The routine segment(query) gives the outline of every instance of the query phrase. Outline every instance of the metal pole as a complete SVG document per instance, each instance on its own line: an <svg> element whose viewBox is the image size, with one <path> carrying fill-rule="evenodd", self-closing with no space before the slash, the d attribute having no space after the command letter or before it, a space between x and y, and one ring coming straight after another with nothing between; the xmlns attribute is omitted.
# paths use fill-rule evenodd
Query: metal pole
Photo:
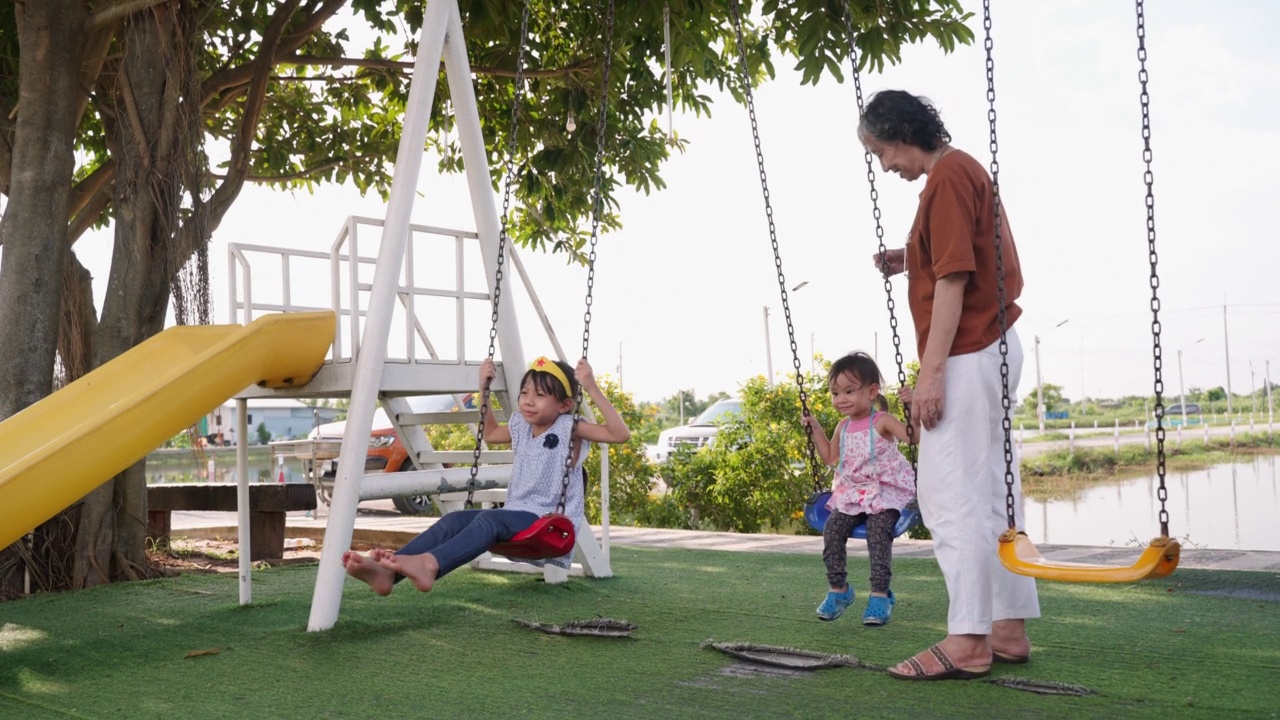
<svg viewBox="0 0 1280 720"><path fill-rule="evenodd" d="M355 363L353 385L329 515L308 625L308 632L331 629L338 618L345 572L339 556L350 548L369 438L384 365L402 259L408 239L410 219L415 201L425 142L449 18L458 14L456 0L429 2L425 13L407 106L383 228L382 240L368 301L363 335ZM486 159L478 164L467 162L468 175L488 167ZM486 197L492 194L491 186L485 185ZM455 108L461 99L453 93Z"/></svg>
<svg viewBox="0 0 1280 720"><path fill-rule="evenodd" d="M772 387L773 374L771 354L771 347L769 329L769 310L768 306L764 306L764 334L766 349L766 365L767 369L766 382L767 386Z"/></svg>
<svg viewBox="0 0 1280 720"><path fill-rule="evenodd" d="M239 556L238 560L239 578L239 599L241 605L248 605L252 602L250 532L250 493L248 473L248 442L247 399L236 398L236 440L237 508Z"/></svg>

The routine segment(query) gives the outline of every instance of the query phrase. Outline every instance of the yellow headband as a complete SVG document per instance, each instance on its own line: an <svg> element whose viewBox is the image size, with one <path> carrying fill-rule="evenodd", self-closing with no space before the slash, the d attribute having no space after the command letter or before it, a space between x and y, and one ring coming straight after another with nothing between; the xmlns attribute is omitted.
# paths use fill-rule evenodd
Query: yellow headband
<svg viewBox="0 0 1280 720"><path fill-rule="evenodd" d="M573 392L568 378L558 364L545 356L540 356L531 363L530 369L540 372L544 372L552 375L560 381L564 388L568 397L573 397Z"/></svg>

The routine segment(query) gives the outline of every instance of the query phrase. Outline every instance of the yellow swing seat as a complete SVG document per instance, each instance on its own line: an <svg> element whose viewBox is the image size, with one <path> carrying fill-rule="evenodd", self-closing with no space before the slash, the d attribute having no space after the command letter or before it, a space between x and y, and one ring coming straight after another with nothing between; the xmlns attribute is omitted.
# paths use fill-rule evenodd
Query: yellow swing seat
<svg viewBox="0 0 1280 720"><path fill-rule="evenodd" d="M1005 567L1016 574L1049 580L1073 582L1113 583L1130 582L1150 578L1159 578L1168 576L1177 568L1180 555L1180 544L1174 539L1163 537L1154 538L1132 566L1114 566L1090 563L1054 562L1044 558L1025 533L1011 529L1000 535L998 550L1000 558Z"/></svg>

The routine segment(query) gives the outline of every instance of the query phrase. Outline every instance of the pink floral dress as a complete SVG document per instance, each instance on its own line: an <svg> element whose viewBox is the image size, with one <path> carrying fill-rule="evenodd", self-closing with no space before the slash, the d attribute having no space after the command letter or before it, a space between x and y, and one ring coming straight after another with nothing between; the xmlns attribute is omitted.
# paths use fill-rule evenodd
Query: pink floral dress
<svg viewBox="0 0 1280 720"><path fill-rule="evenodd" d="M831 497L826 508L849 515L876 514L890 510L902 511L915 496L915 476L909 461L899 452L896 440L887 439L874 430L875 411L870 416L858 421L842 420L837 429L840 440L840 459L835 471Z"/></svg>

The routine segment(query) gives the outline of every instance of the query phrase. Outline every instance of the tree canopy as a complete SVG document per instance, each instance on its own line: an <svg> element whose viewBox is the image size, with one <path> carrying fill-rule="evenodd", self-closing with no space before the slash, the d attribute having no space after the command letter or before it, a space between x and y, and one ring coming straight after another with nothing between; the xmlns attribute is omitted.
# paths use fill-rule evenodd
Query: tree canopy
<svg viewBox="0 0 1280 720"><path fill-rule="evenodd" d="M121 82L122 24L153 22L159 12L175 7L190 48L191 88L183 103L194 101L199 120L186 131L204 156L221 158L192 192L210 204L205 211L214 228L244 181L295 189L350 180L360 191L388 191L425 3L420 0L234 0L227 2L142 0L103 7L89 17L85 35L86 62L80 74L86 106L76 132L76 234L111 219L110 182L118 172L103 116L130 109L107 107L110 87ZM515 190L520 206L513 233L518 242L568 249L588 211L603 55L603 2L531 0L529 37L519 38L521 3L504 0L459 0L492 169L500 181L518 47L525 45L528 83L516 147ZM624 184L647 192L663 187L660 164L682 141L671 143L654 118L666 107L663 7L669 9L673 99L679 110L711 114L710 86L741 95L729 0L672 0L668 2L619 2L606 136L607 192L613 209L612 192ZM842 81L849 68L843 24L844 2L829 0L743 2L749 64L757 81L772 76L779 55L796 66L806 84L828 77ZM954 0L851 1L853 24L864 70L899 61L903 44L931 38L947 50L972 40L966 14ZM442 171L459 172L462 162L445 84L435 98L427 149L437 154ZM16 60L21 58L12 13L0 24L0 44L9 60L0 65L0 106L11 119L19 92ZM0 191L8 187L14 169L0 156ZM606 226L617 225L617 213L609 213ZM565 129L571 115L578 131Z"/></svg>
<svg viewBox="0 0 1280 720"><path fill-rule="evenodd" d="M363 192L388 192L425 0L45 0L11 3L0 15L0 191L7 199L0 231L0 420L51 392L57 362L62 379L74 379L162 329L172 300L179 323L208 321L208 241L246 182L306 190L323 183L350 181ZM661 163L685 143L664 133L655 119L666 106L664 18L669 11L672 91L675 106L702 115L712 112L707 91L715 86L743 98L729 0L617 1L616 37L605 48L601 21L605 1L529 0L529 36L520 38L521 4L507 0L458 0L491 168L500 183L513 97L517 50L525 48L527 83L511 166L516 202L510 232L518 244L578 253L585 240L580 222L589 215L597 123L605 123L604 229L620 224L615 192L625 185L648 192L662 187ZM958 0L765 0L742 3L748 67L754 83L772 76L779 57L795 64L806 83L843 78L847 61L845 7L865 70L899 61L903 44L931 39L947 50L974 38ZM142 559L145 479L139 467L102 486L81 504L71 587L134 574ZM70 249L88 228L110 225L115 240L103 308L94 308L89 272ZM426 146L447 173L462 165L446 83L440 83ZM596 117L602 84L609 92L608 117ZM612 54L612 76L601 79L603 58Z"/></svg>

